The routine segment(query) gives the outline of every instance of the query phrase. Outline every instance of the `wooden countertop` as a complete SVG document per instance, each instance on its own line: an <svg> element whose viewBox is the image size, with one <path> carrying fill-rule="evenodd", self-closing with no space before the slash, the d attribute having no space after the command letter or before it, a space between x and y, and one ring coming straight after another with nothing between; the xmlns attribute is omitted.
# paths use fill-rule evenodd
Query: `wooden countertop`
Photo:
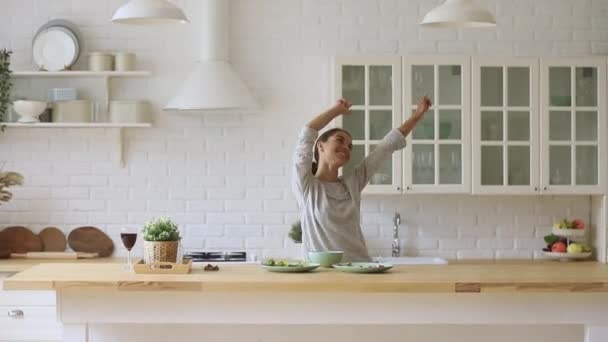
<svg viewBox="0 0 608 342"><path fill-rule="evenodd" d="M126 291L167 291L242 292L348 292L384 293L415 292L421 293L494 292L510 293L531 292L608 292L608 265L595 262L521 262L467 263L463 262L445 265L401 265L384 274L355 274L343 273L333 269L318 269L314 272L297 274L271 273L256 265L220 265L220 272L204 272L199 265L194 266L191 274L181 275L148 275L128 273L122 264L86 263L45 263L34 266L22 272L5 279L4 289L25 290L55 290L69 287L92 288Z"/></svg>
<svg viewBox="0 0 608 342"><path fill-rule="evenodd" d="M0 259L0 272L5 273L15 273L23 271L33 266L46 263L93 263L122 263L126 260L122 258L104 258L82 259L75 260L71 259L27 259L15 258L13 259Z"/></svg>

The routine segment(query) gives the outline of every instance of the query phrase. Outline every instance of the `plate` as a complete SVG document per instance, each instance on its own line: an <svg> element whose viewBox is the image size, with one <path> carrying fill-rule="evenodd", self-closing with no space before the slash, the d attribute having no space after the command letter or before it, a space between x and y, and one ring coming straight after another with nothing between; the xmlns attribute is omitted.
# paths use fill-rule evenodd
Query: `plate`
<svg viewBox="0 0 608 342"><path fill-rule="evenodd" d="M68 69L74 64L78 57L80 51L77 36L69 29L62 26L53 26L39 32L35 37L33 43L33 59L40 69L51 71L58 71Z"/></svg>
<svg viewBox="0 0 608 342"><path fill-rule="evenodd" d="M356 273L381 273L390 270L393 266L392 264L384 263L355 262L348 262L335 264L334 263L333 267L338 270L343 272Z"/></svg>
<svg viewBox="0 0 608 342"><path fill-rule="evenodd" d="M546 258L560 260L564 261L573 260L580 260L589 258L592 254L592 252L577 253L569 253L549 252L543 251L543 254Z"/></svg>
<svg viewBox="0 0 608 342"><path fill-rule="evenodd" d="M311 263L305 263L305 264L294 266L274 266L262 265L262 268L272 272L285 273L298 273L309 272L319 267L321 264Z"/></svg>

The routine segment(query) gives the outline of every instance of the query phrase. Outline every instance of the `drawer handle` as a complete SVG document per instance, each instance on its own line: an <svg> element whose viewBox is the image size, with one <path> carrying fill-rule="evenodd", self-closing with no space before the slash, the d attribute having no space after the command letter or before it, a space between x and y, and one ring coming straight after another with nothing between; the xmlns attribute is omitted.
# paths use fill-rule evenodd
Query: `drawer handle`
<svg viewBox="0 0 608 342"><path fill-rule="evenodd" d="M20 318L24 316L24 312L22 310L16 309L14 310L9 310L8 312L8 316L11 317L16 318Z"/></svg>

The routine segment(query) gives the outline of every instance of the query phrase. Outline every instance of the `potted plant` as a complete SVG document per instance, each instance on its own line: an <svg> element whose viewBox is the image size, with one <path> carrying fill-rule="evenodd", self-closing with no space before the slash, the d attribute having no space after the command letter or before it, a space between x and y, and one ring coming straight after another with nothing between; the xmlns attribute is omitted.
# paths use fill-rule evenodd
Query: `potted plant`
<svg viewBox="0 0 608 342"><path fill-rule="evenodd" d="M301 223L302 222L298 221L294 223L293 223L289 232L288 235L292 240L295 243L301 243L302 241L302 234Z"/></svg>
<svg viewBox="0 0 608 342"><path fill-rule="evenodd" d="M7 190L8 187L15 185L22 185L23 181L23 176L18 173L14 172L6 171L7 172L0 171L0 202L8 202L12 197L12 193Z"/></svg>
<svg viewBox="0 0 608 342"><path fill-rule="evenodd" d="M144 260L145 264L159 262L176 262L179 242L181 238L177 225L170 220L169 218L161 217L145 224L142 231L144 242Z"/></svg>
<svg viewBox="0 0 608 342"><path fill-rule="evenodd" d="M1 49L0 52L0 130L4 131L5 125L1 123L6 121L10 102L10 94L12 85L11 80L10 59L11 51L5 49Z"/></svg>

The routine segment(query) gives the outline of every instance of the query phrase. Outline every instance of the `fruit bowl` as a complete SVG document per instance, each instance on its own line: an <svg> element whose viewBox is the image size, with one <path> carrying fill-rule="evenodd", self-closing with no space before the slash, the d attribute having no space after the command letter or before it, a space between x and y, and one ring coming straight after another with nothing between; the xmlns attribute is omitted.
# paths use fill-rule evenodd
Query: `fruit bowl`
<svg viewBox="0 0 608 342"><path fill-rule="evenodd" d="M552 228L552 232L554 235L568 237L577 237L584 236L587 230L583 229L579 229L567 228L563 229L557 228Z"/></svg>
<svg viewBox="0 0 608 342"><path fill-rule="evenodd" d="M574 253L569 253L549 252L543 251L543 255L545 258L563 261L582 260L589 258L592 254L592 252Z"/></svg>

